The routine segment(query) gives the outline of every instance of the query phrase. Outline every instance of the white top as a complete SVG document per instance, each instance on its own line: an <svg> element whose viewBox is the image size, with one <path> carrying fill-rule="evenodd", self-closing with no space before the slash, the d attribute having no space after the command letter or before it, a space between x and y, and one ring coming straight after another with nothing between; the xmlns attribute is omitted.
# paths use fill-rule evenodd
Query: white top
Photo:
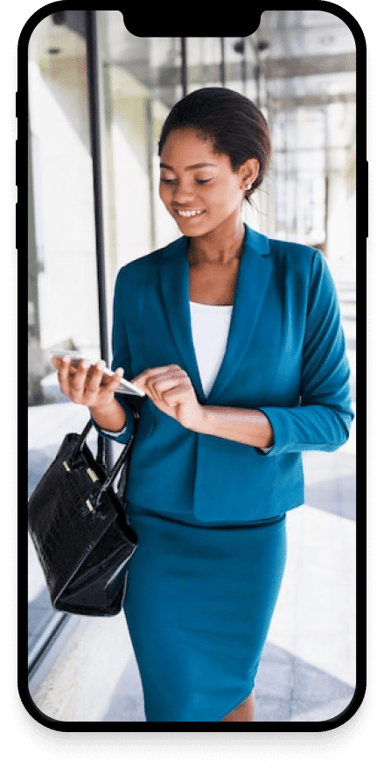
<svg viewBox="0 0 384 768"><path fill-rule="evenodd" d="M233 307L230 305L226 306L208 305L190 302L192 333L194 347L201 381L205 397L209 394L217 375L225 353Z"/></svg>

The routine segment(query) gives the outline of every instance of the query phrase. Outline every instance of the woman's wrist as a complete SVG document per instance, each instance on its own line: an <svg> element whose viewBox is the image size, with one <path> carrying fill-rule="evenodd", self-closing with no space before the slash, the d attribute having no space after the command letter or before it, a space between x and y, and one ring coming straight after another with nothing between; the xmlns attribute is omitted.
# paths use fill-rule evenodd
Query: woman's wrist
<svg viewBox="0 0 384 768"><path fill-rule="evenodd" d="M202 433L220 437L256 447L266 449L271 447L273 443L273 432L272 427L268 419L263 412L257 410L232 407L206 405L201 407L201 414L197 431Z"/></svg>
<svg viewBox="0 0 384 768"><path fill-rule="evenodd" d="M91 416L100 428L109 432L120 432L125 427L126 421L126 414L124 409L116 399L115 397L107 407L91 407L89 408Z"/></svg>

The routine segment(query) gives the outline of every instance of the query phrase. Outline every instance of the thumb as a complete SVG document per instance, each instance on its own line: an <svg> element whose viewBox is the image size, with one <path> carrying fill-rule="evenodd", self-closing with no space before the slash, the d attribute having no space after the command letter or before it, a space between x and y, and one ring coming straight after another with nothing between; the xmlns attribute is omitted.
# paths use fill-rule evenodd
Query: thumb
<svg viewBox="0 0 384 768"><path fill-rule="evenodd" d="M131 378L131 382L140 388L144 388L146 380L146 376L142 373L133 378Z"/></svg>

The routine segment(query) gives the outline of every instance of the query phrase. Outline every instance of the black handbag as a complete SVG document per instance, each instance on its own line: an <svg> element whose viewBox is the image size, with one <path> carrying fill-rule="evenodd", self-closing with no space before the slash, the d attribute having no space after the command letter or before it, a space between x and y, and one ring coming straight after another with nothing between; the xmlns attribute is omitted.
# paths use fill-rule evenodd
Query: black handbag
<svg viewBox="0 0 384 768"><path fill-rule="evenodd" d="M104 462L100 435L96 460L84 440L93 425L90 419L81 435L71 433L66 435L54 460L37 485L28 503L28 526L45 578L53 607L60 611L90 616L114 616L122 609L128 573L128 562L138 546L137 535L129 525L124 506L130 456L140 414L130 405L133 416L133 434L108 475ZM112 486L121 469L121 473L116 493Z"/></svg>

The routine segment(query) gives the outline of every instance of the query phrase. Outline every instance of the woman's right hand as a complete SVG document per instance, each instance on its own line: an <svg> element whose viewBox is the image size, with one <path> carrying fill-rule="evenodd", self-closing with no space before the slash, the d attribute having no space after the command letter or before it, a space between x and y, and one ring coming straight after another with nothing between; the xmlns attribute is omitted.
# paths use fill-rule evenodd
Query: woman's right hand
<svg viewBox="0 0 384 768"><path fill-rule="evenodd" d="M124 372L122 368L118 368L111 377L104 374L105 362L101 360L95 365L84 359L77 361L74 366L69 355L61 357L52 357L52 363L57 369L61 392L77 404L83 404L96 411L108 411L115 401L114 394L119 385Z"/></svg>

